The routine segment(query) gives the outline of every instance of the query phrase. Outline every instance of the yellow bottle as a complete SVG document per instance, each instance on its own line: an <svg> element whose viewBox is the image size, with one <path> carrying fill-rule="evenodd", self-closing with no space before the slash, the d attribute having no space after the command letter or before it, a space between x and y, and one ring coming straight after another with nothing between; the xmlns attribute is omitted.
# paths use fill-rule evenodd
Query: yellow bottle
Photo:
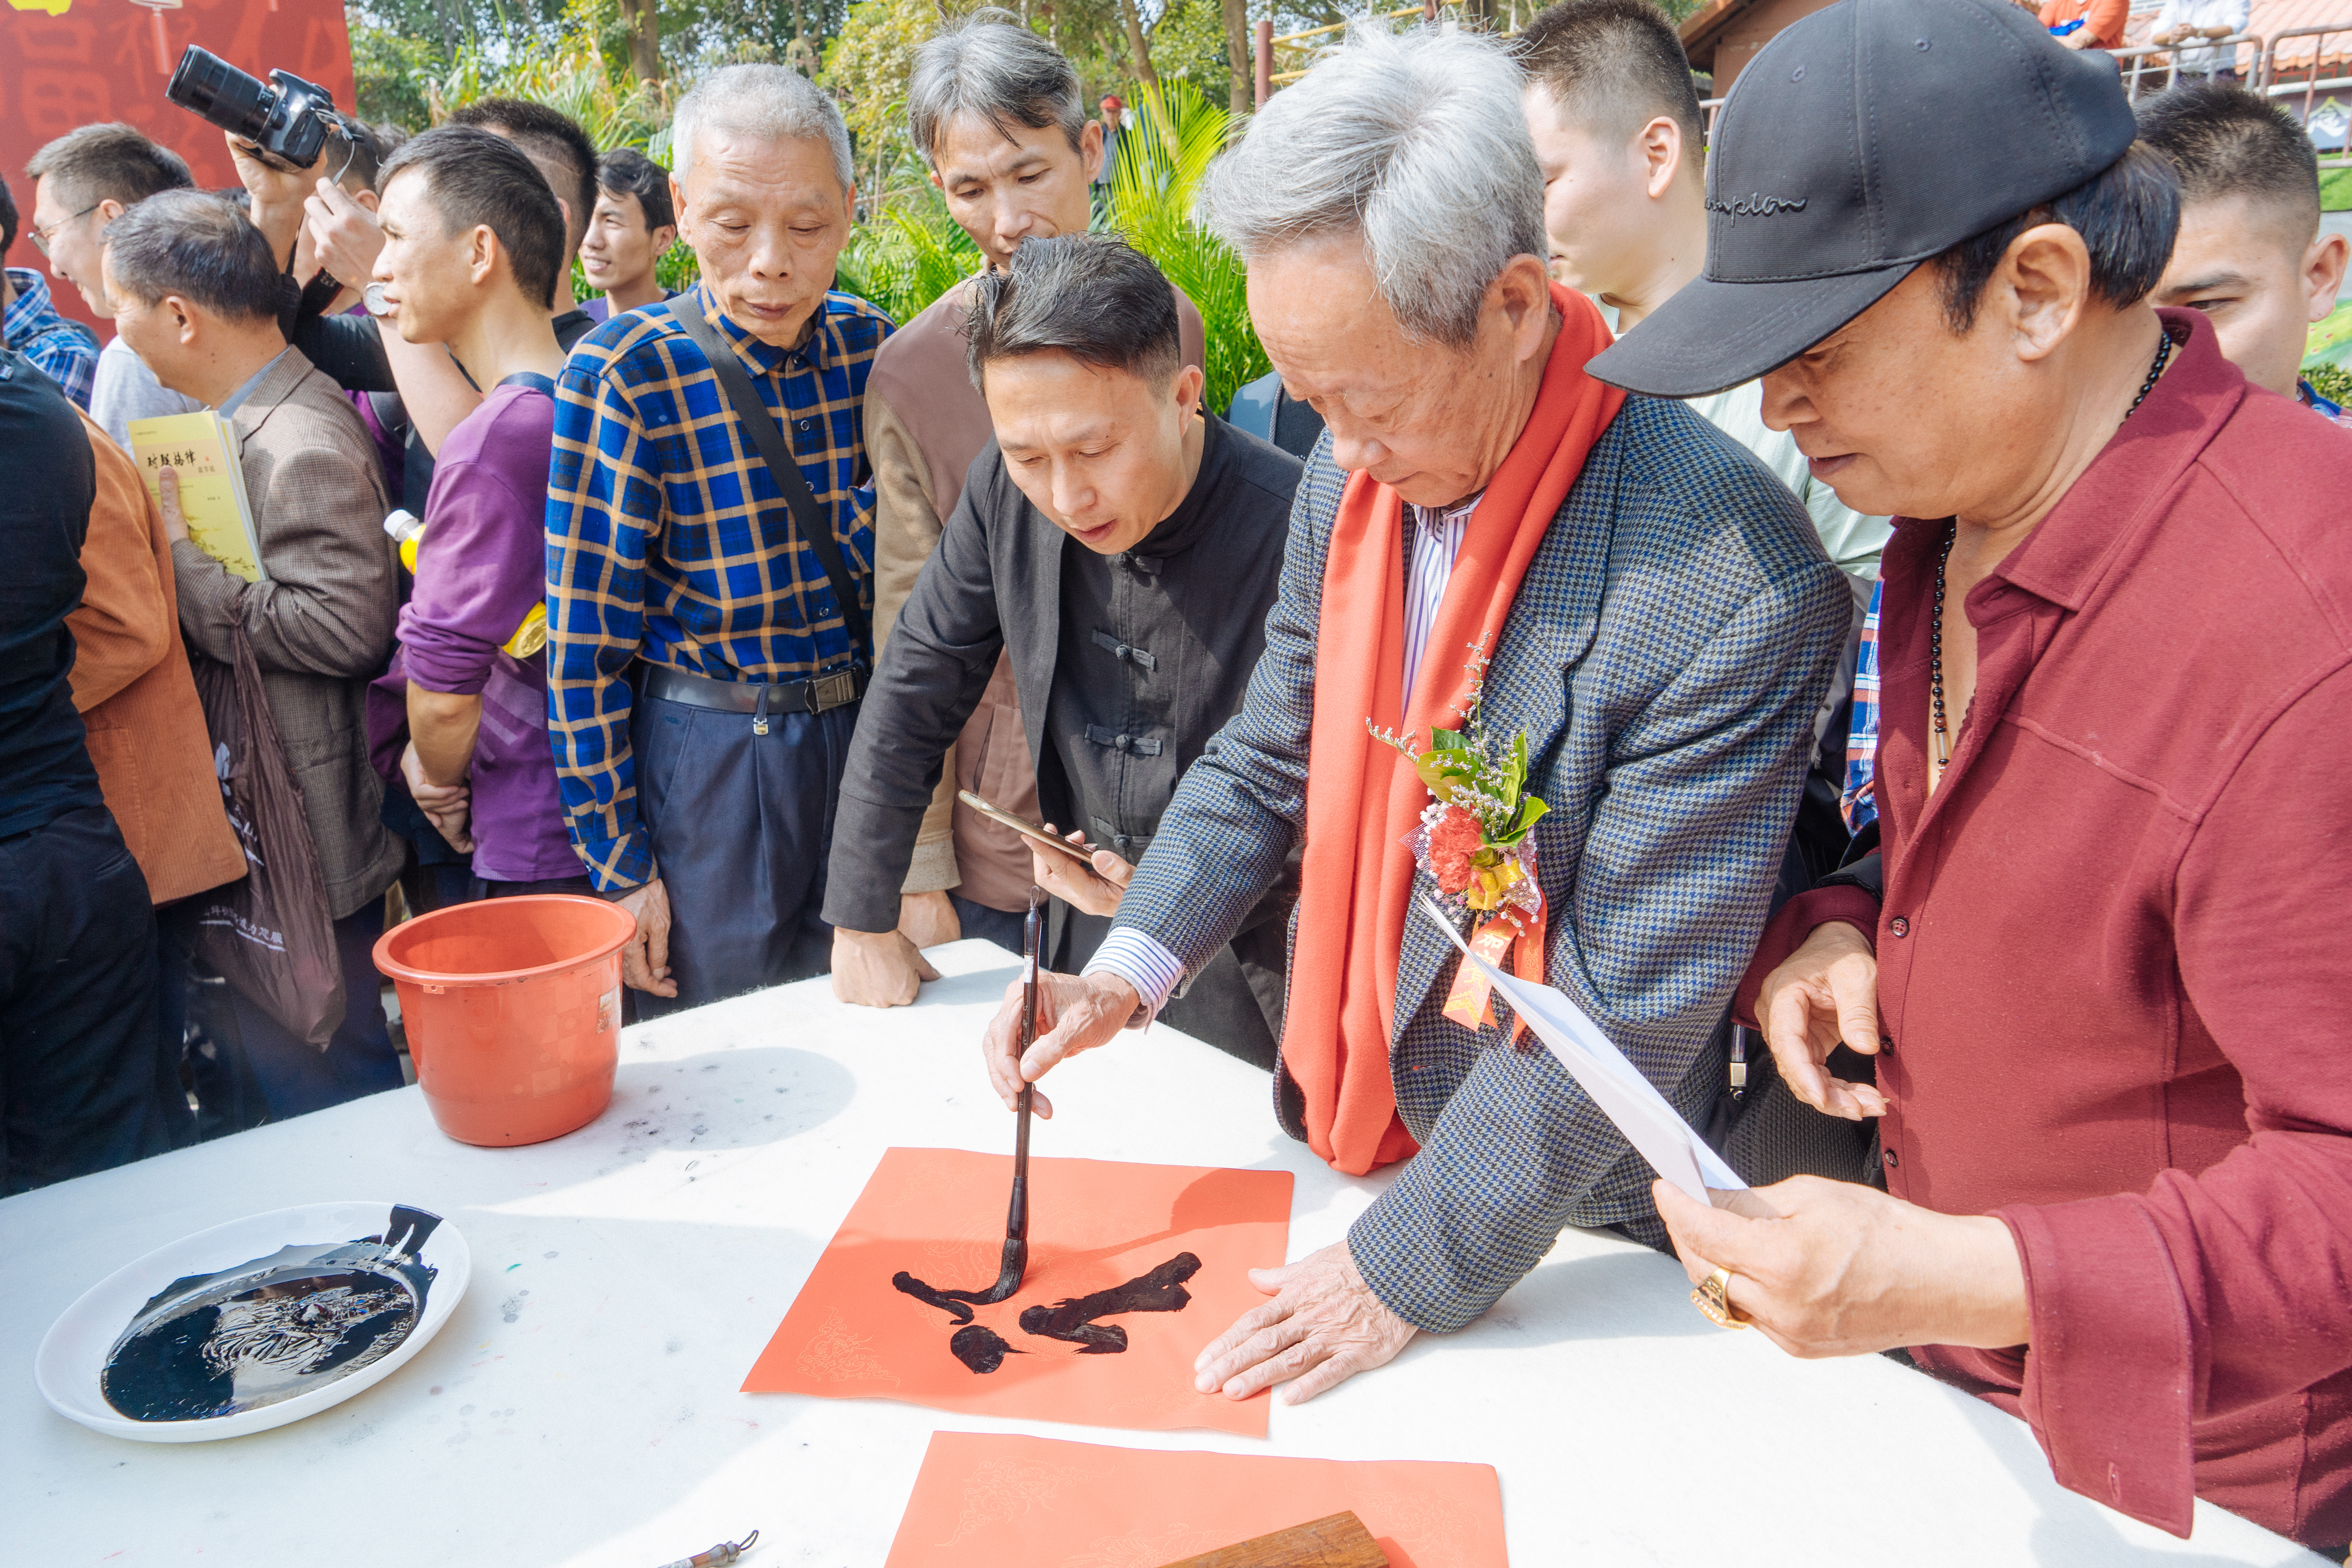
<svg viewBox="0 0 2352 1568"><path fill-rule="evenodd" d="M397 509L387 515L383 523L385 533L396 542L400 562L413 577L416 574L418 554L425 529L424 521L404 509ZM501 650L519 659L530 658L542 650L547 639L546 613L543 602L532 605Z"/></svg>

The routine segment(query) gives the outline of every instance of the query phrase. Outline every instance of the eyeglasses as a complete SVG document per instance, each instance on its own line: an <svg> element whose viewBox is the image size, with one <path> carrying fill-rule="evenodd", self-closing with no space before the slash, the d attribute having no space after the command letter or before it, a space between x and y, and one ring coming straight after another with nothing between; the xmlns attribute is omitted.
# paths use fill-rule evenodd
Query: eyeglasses
<svg viewBox="0 0 2352 1568"><path fill-rule="evenodd" d="M49 254L49 238L68 225L97 210L103 203L96 203L46 227L37 227L31 230L29 236L37 248L46 257Z"/></svg>

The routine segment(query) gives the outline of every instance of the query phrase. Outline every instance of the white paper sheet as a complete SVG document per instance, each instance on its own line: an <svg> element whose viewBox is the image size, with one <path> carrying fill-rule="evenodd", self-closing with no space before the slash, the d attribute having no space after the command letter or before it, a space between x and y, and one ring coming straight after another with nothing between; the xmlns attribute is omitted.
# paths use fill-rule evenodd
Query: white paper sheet
<svg viewBox="0 0 2352 1568"><path fill-rule="evenodd" d="M1556 988L1517 979L1490 964L1471 951L1437 904L1424 896L1423 902L1428 917L1478 968L1660 1175L1702 1204L1711 1203L1706 1189L1745 1190L1746 1184L1570 998Z"/></svg>

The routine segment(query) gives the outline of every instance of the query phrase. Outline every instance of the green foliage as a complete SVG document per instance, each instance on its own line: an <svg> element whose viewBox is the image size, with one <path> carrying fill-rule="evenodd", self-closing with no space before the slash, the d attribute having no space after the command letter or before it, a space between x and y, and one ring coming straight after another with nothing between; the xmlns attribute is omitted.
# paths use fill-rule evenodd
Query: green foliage
<svg viewBox="0 0 2352 1568"><path fill-rule="evenodd" d="M355 20L351 30L358 114L370 123L388 123L412 130L422 128L431 121L425 86L440 64L427 40L404 36Z"/></svg>
<svg viewBox="0 0 2352 1568"><path fill-rule="evenodd" d="M1189 81L1173 81L1156 93L1138 90L1128 131L1121 135L1113 186L1110 225L1153 261L1199 308L1207 333L1207 407L1223 412L1239 388L1272 368L1248 317L1244 262L1232 248L1193 219L1192 209L1200 181L1235 128L1228 110Z"/></svg>
<svg viewBox="0 0 2352 1568"><path fill-rule="evenodd" d="M953 222L936 190L926 184L902 202L855 229L837 263L836 288L861 296L884 309L896 321L904 324L981 266L982 255L976 244Z"/></svg>
<svg viewBox="0 0 2352 1568"><path fill-rule="evenodd" d="M2352 406L2352 372L2339 365L2312 364L2303 367L2302 375L2322 397L2342 405Z"/></svg>

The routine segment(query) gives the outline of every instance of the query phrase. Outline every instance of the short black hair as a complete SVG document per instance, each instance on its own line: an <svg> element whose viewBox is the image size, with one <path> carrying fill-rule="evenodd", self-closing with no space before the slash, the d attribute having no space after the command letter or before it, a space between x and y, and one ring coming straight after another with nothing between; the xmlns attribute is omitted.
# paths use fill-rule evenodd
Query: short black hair
<svg viewBox="0 0 2352 1568"><path fill-rule="evenodd" d="M637 200L647 231L676 225L668 171L635 148L623 147L605 153L598 164L597 182L604 194L612 195L630 195Z"/></svg>
<svg viewBox="0 0 2352 1568"><path fill-rule="evenodd" d="M1704 118L1687 58L1674 25L1652 0L1563 0L1530 20L1512 47L1524 75L1544 87L1564 113L1573 113L1602 138L1629 139L1642 125L1661 115L1672 117L1681 129L1688 167L1703 180Z"/></svg>
<svg viewBox="0 0 2352 1568"><path fill-rule="evenodd" d="M111 199L126 208L161 191L194 189L195 181L185 161L129 124L116 122L83 126L42 146L26 165L26 176L37 181L53 175L61 205L77 209Z"/></svg>
<svg viewBox="0 0 2352 1568"><path fill-rule="evenodd" d="M2229 83L2197 83L2141 100L2136 109L2140 138L2171 161L2178 174L2184 205L2239 193L2288 210L2304 231L2315 232L2321 213L2317 151L2303 129L2280 105Z"/></svg>
<svg viewBox="0 0 2352 1568"><path fill-rule="evenodd" d="M2180 184L2169 161L2143 142L2135 142L2121 159L2082 185L1951 247L1932 260L1942 275L1943 310L1952 331L1964 334L1973 327L1984 292L2011 242L2029 228L2049 221L2065 224L2081 235L2090 253L2090 293L2119 310L2145 298L2161 278L2177 237L2180 204Z"/></svg>
<svg viewBox="0 0 2352 1568"><path fill-rule="evenodd" d="M584 234L596 198L598 155L594 143L574 120L544 104L507 98L485 98L465 106L450 116L450 123L483 129L508 136L541 164L549 184L562 195L572 210L566 240L566 257L575 250ZM562 171L562 179L544 166L551 163Z"/></svg>
<svg viewBox="0 0 2352 1568"><path fill-rule="evenodd" d="M8 251L12 248L19 229L19 214L11 191L4 176L0 176L0 259L4 259Z"/></svg>
<svg viewBox="0 0 2352 1568"><path fill-rule="evenodd" d="M264 236L234 205L212 194L190 190L160 192L135 204L106 228L109 277L126 291L150 306L170 294L183 297L225 318L276 321L280 311L282 274Z"/></svg>
<svg viewBox="0 0 2352 1568"><path fill-rule="evenodd" d="M967 316L968 368L976 389L983 387L983 368L993 361L1045 352L1062 352L1091 368L1118 370L1161 384L1177 373L1181 357L1174 289L1154 263L1118 235L1085 233L1024 241L1007 269L984 271L977 278Z"/></svg>
<svg viewBox="0 0 2352 1568"><path fill-rule="evenodd" d="M561 209L537 163L514 142L486 130L452 124L429 130L406 142L383 166L380 189L386 189L399 174L415 170L425 179L427 203L438 215L445 236L488 226L508 254L515 283L526 299L551 308L559 269L563 266L567 237Z"/></svg>

